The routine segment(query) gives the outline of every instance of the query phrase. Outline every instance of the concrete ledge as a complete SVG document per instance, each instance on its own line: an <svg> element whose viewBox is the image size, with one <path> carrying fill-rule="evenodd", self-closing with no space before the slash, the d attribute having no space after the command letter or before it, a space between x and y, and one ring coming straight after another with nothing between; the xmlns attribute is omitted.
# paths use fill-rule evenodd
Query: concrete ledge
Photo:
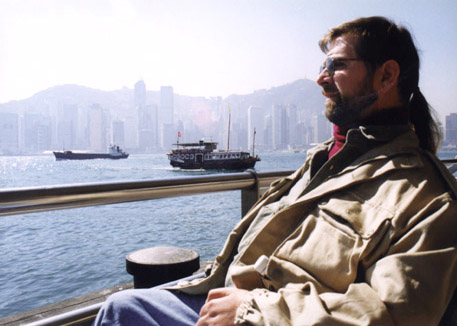
<svg viewBox="0 0 457 326"><path fill-rule="evenodd" d="M0 319L0 325L7 326L16 326L23 325L71 311L105 301L107 297L113 293L123 290L133 288L133 282L126 283L77 297L65 300L54 304L48 305L27 311L5 317ZM92 321L87 321L87 323L76 323L71 325L90 325Z"/></svg>
<svg viewBox="0 0 457 326"><path fill-rule="evenodd" d="M92 305L104 302L108 296L116 292L133 288L133 281L108 288L77 297L68 299L57 303L44 306L27 311L0 318L0 325L5 326L18 326L25 325L43 320L49 318L72 312L78 309L82 309ZM84 319L78 319L73 322L57 323L52 323L46 325L60 326L90 326L95 316L90 316ZM200 269L193 274L195 275L202 274L207 266L213 262L210 261L206 261L201 263Z"/></svg>

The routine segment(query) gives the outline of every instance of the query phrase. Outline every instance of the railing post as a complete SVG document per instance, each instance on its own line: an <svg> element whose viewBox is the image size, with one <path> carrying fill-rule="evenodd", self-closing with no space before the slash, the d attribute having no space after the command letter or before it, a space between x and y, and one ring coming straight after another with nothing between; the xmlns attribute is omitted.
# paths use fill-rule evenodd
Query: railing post
<svg viewBox="0 0 457 326"><path fill-rule="evenodd" d="M255 179L255 184L251 187L247 189L242 189L241 192L241 217L243 217L257 201L259 197L259 183L258 176L256 171L252 169L246 170L246 172L248 172L252 174Z"/></svg>

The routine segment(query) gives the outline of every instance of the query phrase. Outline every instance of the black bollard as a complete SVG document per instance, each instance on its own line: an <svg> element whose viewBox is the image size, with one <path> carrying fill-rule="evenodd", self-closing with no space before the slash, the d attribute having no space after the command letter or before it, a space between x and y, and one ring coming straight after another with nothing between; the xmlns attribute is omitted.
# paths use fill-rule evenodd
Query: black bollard
<svg viewBox="0 0 457 326"><path fill-rule="evenodd" d="M126 268L128 273L134 276L134 288L148 288L175 280L188 276L199 269L200 265L199 260L199 254L195 251L187 249L174 247L155 247L138 250L126 256Z"/></svg>

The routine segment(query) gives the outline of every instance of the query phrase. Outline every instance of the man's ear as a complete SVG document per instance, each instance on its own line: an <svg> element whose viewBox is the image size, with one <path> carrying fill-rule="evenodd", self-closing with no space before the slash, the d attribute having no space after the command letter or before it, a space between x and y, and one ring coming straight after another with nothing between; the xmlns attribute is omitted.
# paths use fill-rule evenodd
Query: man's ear
<svg viewBox="0 0 457 326"><path fill-rule="evenodd" d="M380 87L378 91L379 94L384 94L390 91L393 87L397 85L400 73L400 67L397 61L392 59L385 62L378 70L378 79L380 83Z"/></svg>

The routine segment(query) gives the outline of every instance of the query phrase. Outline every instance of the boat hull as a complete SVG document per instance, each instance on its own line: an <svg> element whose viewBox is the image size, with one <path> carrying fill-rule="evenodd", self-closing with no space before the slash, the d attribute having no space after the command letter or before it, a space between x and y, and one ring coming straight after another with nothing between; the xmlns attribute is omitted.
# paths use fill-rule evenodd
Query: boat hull
<svg viewBox="0 0 457 326"><path fill-rule="evenodd" d="M167 154L170 162L170 165L176 168L186 169L223 170L243 170L253 168L258 160L260 162L260 158L251 156L245 152L239 152L221 153L207 152L196 150L174 150L173 152Z"/></svg>
<svg viewBox="0 0 457 326"><path fill-rule="evenodd" d="M213 160L210 162L203 162L199 163L194 161L182 161L170 160L170 164L174 167L185 169L203 169L207 170L211 169L216 170L242 170L252 168L256 165L257 160L253 159L247 159L245 160L234 160L230 161L218 160Z"/></svg>
<svg viewBox="0 0 457 326"><path fill-rule="evenodd" d="M115 155L114 155L107 153L84 153L62 152L53 152L54 156L55 156L56 160L79 160L100 159L124 159L128 158L129 154Z"/></svg>

